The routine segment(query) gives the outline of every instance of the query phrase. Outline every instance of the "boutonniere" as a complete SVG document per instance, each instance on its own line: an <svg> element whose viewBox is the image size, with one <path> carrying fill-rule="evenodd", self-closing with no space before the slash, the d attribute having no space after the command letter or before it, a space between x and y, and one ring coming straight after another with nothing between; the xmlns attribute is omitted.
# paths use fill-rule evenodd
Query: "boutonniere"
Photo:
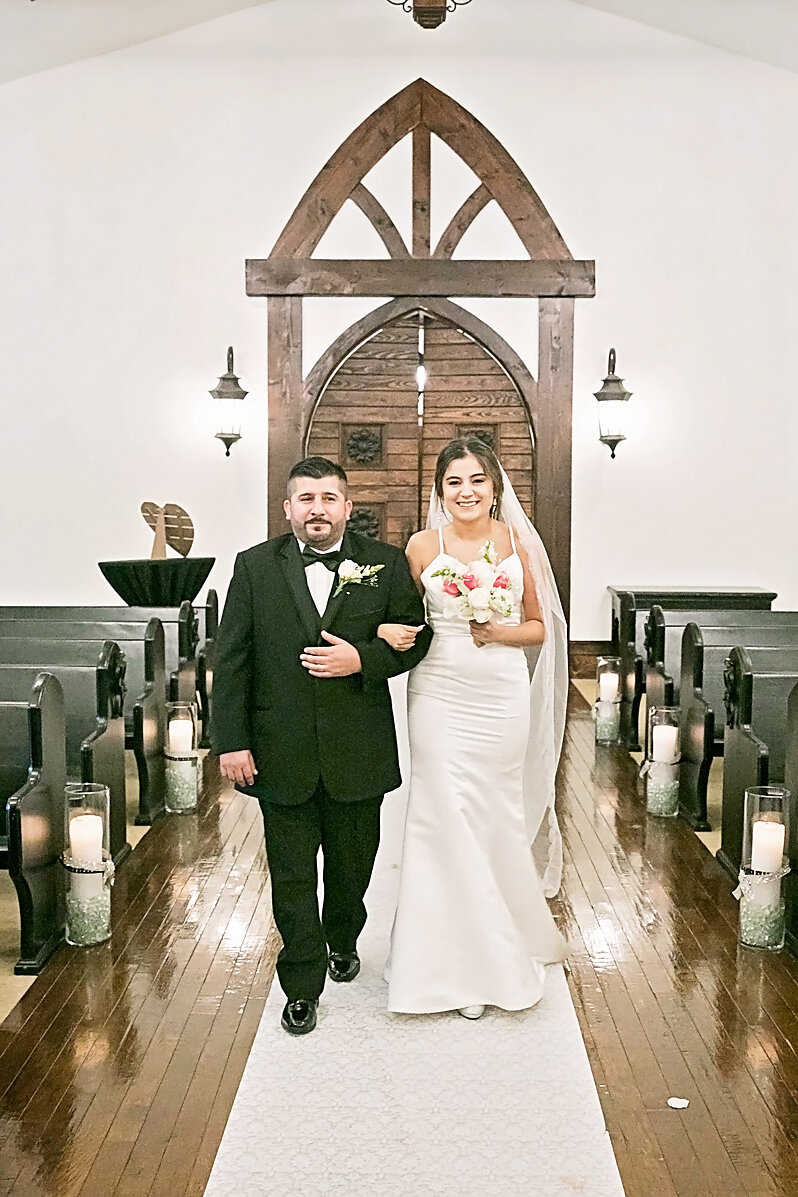
<svg viewBox="0 0 798 1197"><path fill-rule="evenodd" d="M360 565L350 559L346 559L340 563L338 571L338 586L333 597L337 597L345 586L349 584L367 585L373 587L378 584L377 574L384 568L384 564L372 565Z"/></svg>

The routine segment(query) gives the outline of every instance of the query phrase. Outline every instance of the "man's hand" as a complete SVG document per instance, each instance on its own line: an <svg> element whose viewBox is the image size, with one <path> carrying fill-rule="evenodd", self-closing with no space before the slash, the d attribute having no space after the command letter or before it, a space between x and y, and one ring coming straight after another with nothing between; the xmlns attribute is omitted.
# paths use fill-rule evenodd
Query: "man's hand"
<svg viewBox="0 0 798 1197"><path fill-rule="evenodd" d="M219 758L221 773L224 778L238 784L245 784L251 786L258 771L255 765L253 757L249 750L240 750L221 754Z"/></svg>
<svg viewBox="0 0 798 1197"><path fill-rule="evenodd" d="M349 676L361 672L362 666L360 656L353 644L322 630L321 637L328 642L328 646L306 648L300 656L301 663L313 677L325 678Z"/></svg>

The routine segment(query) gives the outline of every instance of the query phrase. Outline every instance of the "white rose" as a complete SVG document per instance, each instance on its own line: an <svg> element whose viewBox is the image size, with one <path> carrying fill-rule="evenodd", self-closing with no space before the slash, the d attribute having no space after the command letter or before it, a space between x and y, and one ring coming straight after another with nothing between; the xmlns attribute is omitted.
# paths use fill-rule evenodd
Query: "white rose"
<svg viewBox="0 0 798 1197"><path fill-rule="evenodd" d="M358 576L360 567L352 559L345 559L340 563L338 573L340 578L345 579L349 579Z"/></svg>
<svg viewBox="0 0 798 1197"><path fill-rule="evenodd" d="M489 589L483 586L479 586L469 591L468 598L473 609L487 609L490 604L490 593Z"/></svg>
<svg viewBox="0 0 798 1197"><path fill-rule="evenodd" d="M467 604L462 598L453 598L444 598L443 607L443 615L445 619L456 619L464 617Z"/></svg>

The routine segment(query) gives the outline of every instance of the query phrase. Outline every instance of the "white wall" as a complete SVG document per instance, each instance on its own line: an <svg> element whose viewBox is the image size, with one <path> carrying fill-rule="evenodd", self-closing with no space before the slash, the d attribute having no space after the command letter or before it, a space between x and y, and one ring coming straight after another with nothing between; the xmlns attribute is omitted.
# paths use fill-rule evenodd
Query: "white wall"
<svg viewBox="0 0 798 1197"><path fill-rule="evenodd" d="M798 324L796 202L798 77L558 0L478 0L429 33L382 0L274 0L264 5L131 49L0 86L0 258L1 440L0 602L114 602L96 561L148 555L152 538L138 511L141 501L178 502L192 514L197 530L194 553L218 557L210 582L224 593L235 551L265 536L266 431L265 302L244 297L243 258L266 255L308 183L347 134L380 103L419 75L449 93L487 125L525 170L576 257L596 258L597 298L578 302L575 375L572 636L581 639L608 635L607 582L760 584L780 591L780 606L798 606L798 572L790 534L796 497L792 343ZM632 392L630 436L613 462L598 441L594 399L612 343ZM227 460L212 436L207 392L223 369L229 342L248 396L246 434ZM370 304L353 301L308 304L306 364ZM536 368L536 330L529 304L474 304ZM400 150L375 176L382 200L406 228L408 187ZM474 256L511 253L504 231L488 220L462 249ZM443 164L436 227L443 227L468 180ZM326 252L373 252L351 221L328 235Z"/></svg>

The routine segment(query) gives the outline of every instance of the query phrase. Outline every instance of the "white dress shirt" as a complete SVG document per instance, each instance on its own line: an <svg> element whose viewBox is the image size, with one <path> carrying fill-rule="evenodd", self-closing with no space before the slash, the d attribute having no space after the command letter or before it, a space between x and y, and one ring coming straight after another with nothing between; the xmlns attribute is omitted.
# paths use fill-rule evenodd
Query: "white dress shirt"
<svg viewBox="0 0 798 1197"><path fill-rule="evenodd" d="M311 596L320 615L324 613L337 575L320 561L305 567L305 577ZM314 550L322 555L339 550L342 544L343 536L335 545L326 550L320 550L312 546ZM297 536L297 542L301 553L305 545Z"/></svg>

